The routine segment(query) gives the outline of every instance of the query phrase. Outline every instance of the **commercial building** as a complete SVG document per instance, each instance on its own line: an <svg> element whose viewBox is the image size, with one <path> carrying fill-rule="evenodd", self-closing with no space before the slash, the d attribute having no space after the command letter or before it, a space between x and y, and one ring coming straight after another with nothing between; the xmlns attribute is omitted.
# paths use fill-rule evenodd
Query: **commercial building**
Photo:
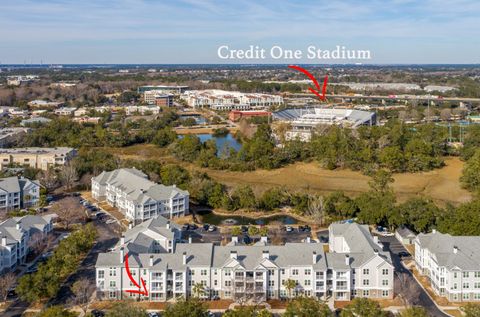
<svg viewBox="0 0 480 317"><path fill-rule="evenodd" d="M169 107L173 106L173 101L174 97L173 94L165 94L165 92L156 90L149 90L151 91L146 91L144 94L144 102L150 105L164 106Z"/></svg>
<svg viewBox="0 0 480 317"><path fill-rule="evenodd" d="M7 85L16 86L20 86L21 84L25 84L30 83L39 79L39 76L35 75L27 75L23 76L8 76L7 79Z"/></svg>
<svg viewBox="0 0 480 317"><path fill-rule="evenodd" d="M189 213L189 193L174 186L167 186L150 181L144 173L136 169L123 168L108 172L103 172L97 176L92 178L92 197L101 201L106 200L109 205L117 208L124 213L127 219L134 223L138 223L160 215L169 218L184 216Z"/></svg>
<svg viewBox="0 0 480 317"><path fill-rule="evenodd" d="M30 147L28 148L6 148L0 149L0 163L2 169L9 165L13 165L26 166L39 169L46 170L50 167L66 165L76 154L76 150L72 148L62 147L50 148Z"/></svg>
<svg viewBox="0 0 480 317"><path fill-rule="evenodd" d="M276 112L273 113L273 119L280 121L289 122L291 126L290 130L286 132L286 140L297 139L304 141L310 141L312 135L315 131L317 127L324 125L336 125L344 127L355 128L363 125L367 125L371 126L376 124L376 114L372 112L357 110L338 108L308 108L304 109L287 109Z"/></svg>
<svg viewBox="0 0 480 317"><path fill-rule="evenodd" d="M38 181L20 177L16 177L0 178L0 213L23 208L27 208L35 206L38 204L40 196L40 185Z"/></svg>
<svg viewBox="0 0 480 317"><path fill-rule="evenodd" d="M180 94L186 91L190 87L186 86L175 86L155 85L149 85L147 86L141 86L137 88L137 92L140 93L144 93L148 91L153 91L151 90L159 91L165 94Z"/></svg>
<svg viewBox="0 0 480 317"><path fill-rule="evenodd" d="M234 121L238 121L242 119L243 118L262 117L269 117L271 116L271 112L265 111L244 111L234 110L229 113L229 120Z"/></svg>
<svg viewBox="0 0 480 317"><path fill-rule="evenodd" d="M324 245L319 243L288 243L284 245L270 245L265 239L253 245L243 245L235 241L224 246L215 245L211 243L177 243L172 252L136 252L131 243L117 246L116 251L99 254L96 264L96 274L97 296L104 299L123 299L131 297L153 301L164 301L179 297L186 298L193 295L195 284L201 284L206 292L199 295L205 298L216 297L245 302L249 301L260 302L270 299L284 298L296 295L312 296L324 299L332 297L336 300L348 300L355 297L393 298L393 267L389 252L382 251L382 246L371 237L367 226L355 224L334 224L330 226L330 252L324 252ZM148 291L148 296L132 295L125 291L137 289L130 280L125 269L125 257L128 252L129 269L135 281L144 280ZM286 280L296 281L296 286L290 291L286 286Z"/></svg>
<svg viewBox="0 0 480 317"><path fill-rule="evenodd" d="M430 283L434 291L440 296L444 296L450 301L454 302L471 301L480 301L480 236L452 236L448 234L443 234L435 230L431 233L418 235L414 242L415 248L415 264L420 273L428 277Z"/></svg>
<svg viewBox="0 0 480 317"><path fill-rule="evenodd" d="M283 104L283 97L277 95L273 95L253 93L244 93L236 91L228 91L212 89L213 90L195 90L187 91L180 97L187 102L190 107L197 108L201 108L208 107L215 110L221 110L226 111L234 109L237 110L247 110L251 108L256 109L263 109L270 106Z"/></svg>
<svg viewBox="0 0 480 317"><path fill-rule="evenodd" d="M32 241L46 239L53 229L53 219L57 216L54 214L42 216L30 215L22 217L16 217L10 218L1 223L0 224L0 273L14 270L18 264L24 263L29 250L29 246Z"/></svg>

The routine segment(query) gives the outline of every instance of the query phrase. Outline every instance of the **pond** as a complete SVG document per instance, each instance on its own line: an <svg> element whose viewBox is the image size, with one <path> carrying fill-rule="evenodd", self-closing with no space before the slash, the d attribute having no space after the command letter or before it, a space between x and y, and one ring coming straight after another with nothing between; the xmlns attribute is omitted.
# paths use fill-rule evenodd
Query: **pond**
<svg viewBox="0 0 480 317"><path fill-rule="evenodd" d="M231 134L228 134L224 136L214 136L210 134L196 134L196 135L200 140L203 144L204 143L209 140L215 140L216 145L217 149L217 156L219 156L222 152L226 146L227 146L234 149L235 151L239 151L242 147L241 143L236 140ZM182 138L183 136L184 135L180 135L177 137Z"/></svg>
<svg viewBox="0 0 480 317"><path fill-rule="evenodd" d="M201 218L203 223L206 223L216 225L266 225L270 224L274 222L279 222L288 225L296 224L298 221L294 218L289 216L283 215L275 215L267 217L258 218L254 218L242 216L232 215L219 215L212 212L203 212L198 214Z"/></svg>
<svg viewBox="0 0 480 317"><path fill-rule="evenodd" d="M196 122L197 125L201 125L206 124L206 119L204 117L197 115L182 115L181 114L180 119L183 120L190 118L193 118Z"/></svg>

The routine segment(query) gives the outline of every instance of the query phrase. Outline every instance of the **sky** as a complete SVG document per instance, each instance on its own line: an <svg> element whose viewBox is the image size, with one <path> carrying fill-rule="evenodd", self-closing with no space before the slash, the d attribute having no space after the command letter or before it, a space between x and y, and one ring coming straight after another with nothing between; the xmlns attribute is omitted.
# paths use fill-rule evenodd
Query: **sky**
<svg viewBox="0 0 480 317"><path fill-rule="evenodd" d="M334 50L338 44L352 50L367 50L371 52L371 59L362 62L376 64L434 64L438 63L459 64L480 63L480 0L329 0L169 0L0 0L0 64L40 63L49 64L98 63L117 64L121 63L144 64L211 63L288 63L288 59L272 60L268 53L272 46L302 51L302 58L295 61L301 63L342 63L346 61L310 59L306 57L307 47L312 45L319 49ZM258 60L225 60L218 58L218 48L225 45L232 49L246 49L252 45L267 49L266 59Z"/></svg>

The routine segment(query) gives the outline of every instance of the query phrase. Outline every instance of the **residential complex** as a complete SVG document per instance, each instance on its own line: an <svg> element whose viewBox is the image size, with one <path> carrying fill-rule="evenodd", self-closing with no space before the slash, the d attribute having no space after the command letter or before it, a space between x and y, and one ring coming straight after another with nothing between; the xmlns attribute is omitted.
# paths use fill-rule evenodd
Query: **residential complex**
<svg viewBox="0 0 480 317"><path fill-rule="evenodd" d="M340 108L307 108L305 109L286 109L273 113L273 118L279 121L287 122L291 125L291 129L286 132L286 140L297 139L304 141L310 141L312 135L316 128L323 125L337 125L347 127L356 128L362 125L376 125L376 114L372 112Z"/></svg>
<svg viewBox="0 0 480 317"><path fill-rule="evenodd" d="M48 148L31 147L27 148L22 148L0 149L0 161L2 169L10 165L26 166L39 169L46 170L51 167L66 165L76 154L76 150L72 148L62 147Z"/></svg>
<svg viewBox="0 0 480 317"><path fill-rule="evenodd" d="M452 236L449 234L443 234L434 230L431 234L419 234L414 242L415 248L415 264L420 273L428 277L433 289L438 295L446 297L450 301L454 302L469 301L480 301L480 236Z"/></svg>
<svg viewBox="0 0 480 317"><path fill-rule="evenodd" d="M263 109L270 106L283 104L283 98L278 95L271 95L255 93L244 93L236 91L228 91L212 89L213 90L195 90L187 91L180 97L185 100L191 108L201 108L208 107L217 110L227 111L232 110L247 110L254 108Z"/></svg>
<svg viewBox="0 0 480 317"><path fill-rule="evenodd" d="M28 133L29 133L30 130L26 128L12 127L14 128L4 128L0 129L0 148L7 147L13 145Z"/></svg>
<svg viewBox="0 0 480 317"><path fill-rule="evenodd" d="M354 297L393 298L393 267L389 252L382 251L382 246L371 236L367 226L353 224L332 224L329 229L330 233L329 252L324 252L324 245L319 243L288 243L284 245L270 245L265 238L253 245L241 245L235 237L228 245L221 246L210 243L172 243L173 252L151 252L151 248L143 245L137 246L135 240L124 238L119 246L112 252L99 254L96 265L97 296L101 299L120 299L140 296L130 294L124 291L135 289L129 278L125 269L125 257L128 253L129 268L135 281L144 280L149 291L147 296L142 296L141 300L164 301L173 298L192 296L194 285L201 284L205 291L203 297L215 297L232 299L236 301L251 301L260 302L267 299L282 298L299 294L321 298L332 297L336 300L348 300ZM297 284L291 291L285 286L288 279L294 280ZM144 227L140 231L148 236L153 237ZM168 224L158 223L167 230ZM154 241L142 237L139 241ZM163 234L156 232L157 236Z"/></svg>
<svg viewBox="0 0 480 317"><path fill-rule="evenodd" d="M27 208L35 206L38 204L40 196L40 185L38 181L16 176L15 177L1 178L0 181L0 213L23 208Z"/></svg>
<svg viewBox="0 0 480 317"><path fill-rule="evenodd" d="M51 233L53 229L53 220L57 215L51 214L52 215L39 216L29 215L22 217L13 217L0 223L0 251L0 273L8 271L14 270L17 265L25 262L26 257L29 251L30 242L36 239L45 239L49 233Z"/></svg>
<svg viewBox="0 0 480 317"><path fill-rule="evenodd" d="M189 210L189 193L174 186L167 186L150 181L144 173L136 169L123 168L108 172L103 172L97 176L92 178L92 197L101 201L105 200L111 206L116 207L125 215L127 219L135 223L141 222L160 215L169 218L179 217L188 214Z"/></svg>
<svg viewBox="0 0 480 317"><path fill-rule="evenodd" d="M229 120L233 121L234 122L238 121L244 118L261 117L269 117L271 116L271 112L265 111L244 111L234 110L229 113Z"/></svg>

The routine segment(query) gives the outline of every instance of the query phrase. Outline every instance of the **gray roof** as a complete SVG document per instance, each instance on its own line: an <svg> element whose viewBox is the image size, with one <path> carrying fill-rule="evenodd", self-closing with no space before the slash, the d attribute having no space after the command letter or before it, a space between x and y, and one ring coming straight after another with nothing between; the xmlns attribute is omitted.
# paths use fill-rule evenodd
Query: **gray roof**
<svg viewBox="0 0 480 317"><path fill-rule="evenodd" d="M449 269L458 268L462 270L469 270L480 271L480 236L452 236L449 234L444 234L437 232L426 234L421 233L417 236L417 240L422 248L428 249L436 259L438 265ZM454 253L454 247L457 247L457 253Z"/></svg>
<svg viewBox="0 0 480 317"><path fill-rule="evenodd" d="M27 230L31 235L37 232L43 232L44 229L52 219L56 217L55 213L43 216L32 215L28 215L21 217L13 217L6 220L0 223L0 236L6 236L9 240L20 241L23 235ZM16 227L18 223L20 226L20 231Z"/></svg>
<svg viewBox="0 0 480 317"><path fill-rule="evenodd" d="M417 236L411 230L404 226L400 226L402 227L397 228L397 230L396 230L399 235L404 238L414 238Z"/></svg>
<svg viewBox="0 0 480 317"><path fill-rule="evenodd" d="M0 181L0 189L1 189L9 193L20 192L20 184L18 179L19 178L15 176L13 177L1 178Z"/></svg>
<svg viewBox="0 0 480 317"><path fill-rule="evenodd" d="M97 182L101 185L105 185L109 184L118 188L127 193L129 199L137 203L145 203L152 199L156 201L169 199L178 194L185 195L189 195L188 191L181 190L174 185L172 186L166 186L161 184L157 184L149 180L146 174L134 168L123 168L108 172L103 172L91 180Z"/></svg>
<svg viewBox="0 0 480 317"><path fill-rule="evenodd" d="M138 253L147 253L148 251L155 241L155 239L148 235L148 230L159 234L172 241L175 237L175 232L180 232L181 228L176 224L171 222L163 216L157 216L146 221L126 231L124 235L125 239L126 248L129 252ZM168 224L170 228L167 228L167 224Z"/></svg>

